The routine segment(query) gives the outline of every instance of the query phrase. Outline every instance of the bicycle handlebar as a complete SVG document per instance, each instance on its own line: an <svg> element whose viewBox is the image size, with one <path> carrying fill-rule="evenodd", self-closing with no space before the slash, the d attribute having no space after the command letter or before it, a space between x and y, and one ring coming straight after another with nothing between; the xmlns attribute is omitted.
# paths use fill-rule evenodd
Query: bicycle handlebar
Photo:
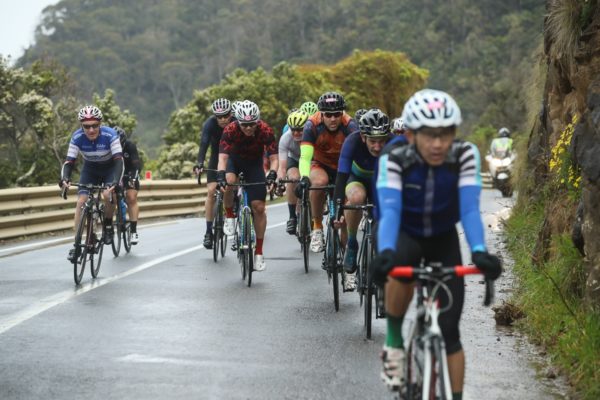
<svg viewBox="0 0 600 400"><path fill-rule="evenodd" d="M388 276L396 278L414 278L427 280L436 279L440 279L449 276L463 277L467 275L478 274L484 274L484 271L476 267L461 265L455 265L457 266L442 267L434 268L430 266L423 267L405 266L396 266L389 272ZM494 281L488 278L485 278L485 289L484 306L489 306L493 300L494 296Z"/></svg>
<svg viewBox="0 0 600 400"><path fill-rule="evenodd" d="M356 205L346 205L340 204L340 209L345 210L359 210L366 211L370 210L374 208L374 205L372 204Z"/></svg>
<svg viewBox="0 0 600 400"><path fill-rule="evenodd" d="M104 190L109 188L111 186L101 185L87 184L71 183L70 186L87 189L91 191L94 190ZM63 199L67 200L68 187L66 187L61 190L61 194L60 195Z"/></svg>

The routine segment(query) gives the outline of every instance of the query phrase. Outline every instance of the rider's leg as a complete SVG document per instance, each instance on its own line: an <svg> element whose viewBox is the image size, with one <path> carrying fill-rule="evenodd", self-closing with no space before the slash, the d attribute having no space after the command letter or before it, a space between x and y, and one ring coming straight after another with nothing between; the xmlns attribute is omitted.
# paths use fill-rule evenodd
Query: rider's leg
<svg viewBox="0 0 600 400"><path fill-rule="evenodd" d="M323 229L322 225L323 211L326 195L325 191L321 190L310 191L310 199L312 215L313 229L318 230L322 230ZM310 176L311 185L316 187L328 185L329 181L329 177L325 170L319 167L312 166Z"/></svg>
<svg viewBox="0 0 600 400"><path fill-rule="evenodd" d="M258 200L254 200L251 202L251 206L253 214L254 226L256 234L256 254L262 254L262 246L265 234L267 222L267 217L266 212L265 201Z"/></svg>
<svg viewBox="0 0 600 400"><path fill-rule="evenodd" d="M75 211L74 229L77 231L79 220L81 215L81 211L83 206L87 200L88 196L87 192L78 195L77 203Z"/></svg>
<svg viewBox="0 0 600 400"><path fill-rule="evenodd" d="M286 187L288 206L290 218L296 218L296 205L298 200L294 192L294 190L297 184L287 183ZM293 180L299 180L300 176L298 168L292 167L287 170L287 175L288 179Z"/></svg>
<svg viewBox="0 0 600 400"><path fill-rule="evenodd" d="M138 191L134 189L128 189L126 192L126 201L128 210L128 214L132 233L137 233L137 224L139 213L139 205L137 201Z"/></svg>
<svg viewBox="0 0 600 400"><path fill-rule="evenodd" d="M346 221L347 239L348 237L347 245L353 248L358 248L357 235L358 227L363 214L357 210L344 210L344 216ZM346 192L347 204L352 205L365 205L367 197L365 188L361 183L354 181L356 182L350 182L346 187Z"/></svg>
<svg viewBox="0 0 600 400"><path fill-rule="evenodd" d="M235 218L233 209L234 197L234 191L232 187L228 186L225 191L224 197L224 201L226 212L226 218ZM236 183L237 179L237 175L234 173L226 173L226 180L229 185L230 184Z"/></svg>
<svg viewBox="0 0 600 400"><path fill-rule="evenodd" d="M208 182L207 185L207 196L205 202L205 218L207 226L207 232L210 232L212 229L212 225L214 217L214 210L216 187L216 182Z"/></svg>

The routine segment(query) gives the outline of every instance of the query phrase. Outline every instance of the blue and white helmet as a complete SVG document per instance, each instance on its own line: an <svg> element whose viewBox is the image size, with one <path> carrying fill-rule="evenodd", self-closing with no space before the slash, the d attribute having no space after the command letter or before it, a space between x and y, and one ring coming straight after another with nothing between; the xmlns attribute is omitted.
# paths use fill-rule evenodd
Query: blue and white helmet
<svg viewBox="0 0 600 400"><path fill-rule="evenodd" d="M424 89L413 94L405 104L402 115L402 119L406 128L415 131L423 127L430 127L435 128L456 126L460 125L462 121L461 112L457 104L453 98L445 92L431 89Z"/></svg>

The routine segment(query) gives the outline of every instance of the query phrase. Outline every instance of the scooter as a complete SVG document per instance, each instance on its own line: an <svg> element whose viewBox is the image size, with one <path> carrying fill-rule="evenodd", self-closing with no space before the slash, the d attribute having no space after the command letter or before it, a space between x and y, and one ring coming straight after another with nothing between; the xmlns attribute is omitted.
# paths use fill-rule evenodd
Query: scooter
<svg viewBox="0 0 600 400"><path fill-rule="evenodd" d="M516 156L514 153L509 151L495 151L497 152L488 154L485 158L488 164L488 168L493 181L493 186L501 192L503 197L512 197L513 191L513 187L511 182L512 168Z"/></svg>

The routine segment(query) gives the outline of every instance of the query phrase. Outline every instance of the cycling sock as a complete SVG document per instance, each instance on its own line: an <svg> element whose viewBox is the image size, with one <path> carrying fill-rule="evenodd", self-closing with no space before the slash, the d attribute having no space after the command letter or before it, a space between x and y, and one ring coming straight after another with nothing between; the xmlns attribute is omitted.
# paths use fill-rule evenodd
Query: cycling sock
<svg viewBox="0 0 600 400"><path fill-rule="evenodd" d="M386 344L388 347L399 348L403 348L402 325L404 316L396 317L389 315L387 317L387 329Z"/></svg>
<svg viewBox="0 0 600 400"><path fill-rule="evenodd" d="M136 233L137 231L137 221L130 221L130 225L131 233Z"/></svg>
<svg viewBox="0 0 600 400"><path fill-rule="evenodd" d="M256 244L255 255L262 255L262 250L264 238L259 239L258 237L256 240Z"/></svg>
<svg viewBox="0 0 600 400"><path fill-rule="evenodd" d="M452 393L452 400L462 400L462 392L455 392L457 393Z"/></svg>
<svg viewBox="0 0 600 400"><path fill-rule="evenodd" d="M226 214L226 218L235 218L235 215L233 211L233 207L227 207L225 208Z"/></svg>
<svg viewBox="0 0 600 400"><path fill-rule="evenodd" d="M292 204L288 203L288 207L289 211L290 219L296 219L296 204Z"/></svg>
<svg viewBox="0 0 600 400"><path fill-rule="evenodd" d="M104 226L107 227L113 226L112 225L112 218L104 218Z"/></svg>
<svg viewBox="0 0 600 400"><path fill-rule="evenodd" d="M356 232L350 233L352 232L348 232L348 236L347 243L348 247L354 249L358 249L358 242L356 236Z"/></svg>
<svg viewBox="0 0 600 400"><path fill-rule="evenodd" d="M210 232L212 232L213 225L213 221L206 221L207 233Z"/></svg>
<svg viewBox="0 0 600 400"><path fill-rule="evenodd" d="M314 218L313 221L313 230L322 230L323 228L322 224L322 220L318 218Z"/></svg>

